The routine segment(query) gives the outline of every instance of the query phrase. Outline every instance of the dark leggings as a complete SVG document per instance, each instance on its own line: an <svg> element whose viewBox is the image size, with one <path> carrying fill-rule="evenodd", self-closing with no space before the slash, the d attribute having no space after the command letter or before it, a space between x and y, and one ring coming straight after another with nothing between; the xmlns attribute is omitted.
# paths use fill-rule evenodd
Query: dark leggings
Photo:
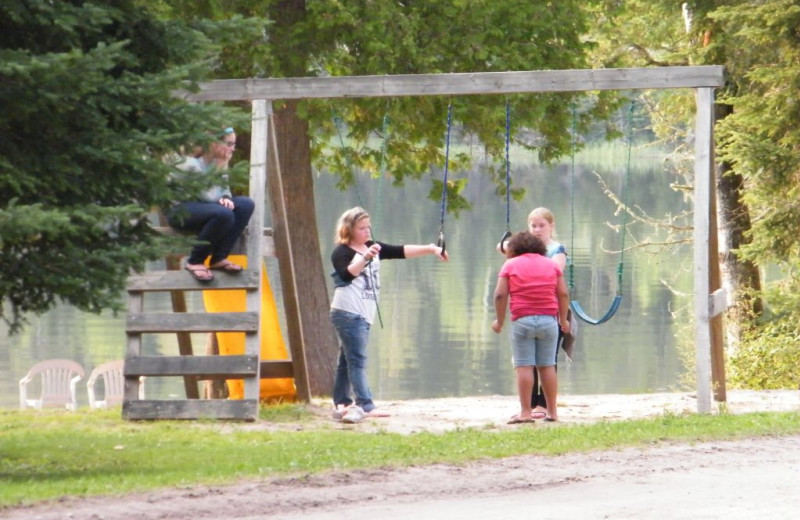
<svg viewBox="0 0 800 520"><path fill-rule="evenodd" d="M540 384L538 372L536 367L533 367L533 373L534 377L532 394L531 399L531 407L535 409L538 405L543 408L547 408L546 398L543 390ZM558 346L561 346L564 339L564 334L559 328L559 333L557 341L556 355L554 368L557 369Z"/></svg>

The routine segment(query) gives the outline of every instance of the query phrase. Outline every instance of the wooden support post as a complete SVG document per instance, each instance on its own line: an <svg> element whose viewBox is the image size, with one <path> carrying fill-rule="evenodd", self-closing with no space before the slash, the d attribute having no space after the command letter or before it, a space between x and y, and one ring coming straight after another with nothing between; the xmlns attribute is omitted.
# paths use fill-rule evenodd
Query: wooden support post
<svg viewBox="0 0 800 520"><path fill-rule="evenodd" d="M716 172L713 142L713 126L712 126L711 145L709 160L709 250L708 264L709 274L709 282L708 291L712 295L722 288L722 280L719 251L717 208ZM712 388L715 402L726 402L726 378L725 369L724 346L723 314L719 313L715 314L710 308L710 346ZM712 125L713 125L713 112L712 110Z"/></svg>
<svg viewBox="0 0 800 520"><path fill-rule="evenodd" d="M697 403L698 413L709 413L711 409L711 333L708 298L710 283L709 268L710 254L711 210L710 193L713 188L712 184L713 130L714 119L713 104L714 99L713 88L698 88L696 95L695 171L694 194L694 274L695 312L695 344Z"/></svg>
<svg viewBox="0 0 800 520"><path fill-rule="evenodd" d="M264 249L263 243L264 213L266 190L266 151L267 117L266 102L262 100L257 100L252 103L251 112L251 150L250 165L249 194L254 203L255 208L247 230L246 250L248 269L257 273L258 291L248 291L246 297L246 309L258 309L259 325L255 333L246 335L245 344L245 354L255 356L260 359L262 333L260 321L263 310L261 306L262 276ZM244 399L260 400L260 373L257 371L256 378L244 379Z"/></svg>
<svg viewBox="0 0 800 520"><path fill-rule="evenodd" d="M190 356L193 355L193 348L191 334L184 332L177 332L176 336L180 355ZM184 313L188 311L184 291L171 291L170 294L173 312L177 312ZM188 399L199 399L198 383L197 378L190 376L184 376L184 383L185 392ZM180 270L180 256L171 254L165 258L165 263L166 269L176 271ZM158 218L160 227L168 227L164 213L159 212Z"/></svg>
<svg viewBox="0 0 800 520"><path fill-rule="evenodd" d="M290 351L292 360L296 391L299 400L308 402L311 398L305 357L303 333L301 323L302 315L299 308L294 257L294 245L291 239L291 232L288 225L288 214L286 204L288 198L284 188L276 141L272 107L270 102L268 111L267 154L267 179L270 196L273 222L273 237L281 275Z"/></svg>
<svg viewBox="0 0 800 520"><path fill-rule="evenodd" d="M126 347L125 356L126 362L129 358L141 356L142 352L142 334L126 334ZM138 400L140 395L141 381L141 377L131 378L126 377L124 385L124 402ZM132 313L142 313L144 304L144 296L142 292L135 292L128 295L128 311Z"/></svg>
<svg viewBox="0 0 800 520"><path fill-rule="evenodd" d="M254 78L215 81L201 84L198 92L175 92L188 101L256 100L371 97L443 96L540 92L564 92L606 90L695 88L697 108L695 139L695 200L694 231L695 235L694 274L698 412L710 412L711 341L722 335L711 330L708 297L718 286L710 261L717 262L715 199L711 198L713 186L713 89L724 85L723 66L659 67L616 69L491 72L478 73L387 75L344 77ZM310 398L295 270L286 205L292 195L284 189L277 152L271 102L267 102L268 129L266 166L273 175L267 175L275 232L275 241L281 274L295 380L299 399ZM716 389L724 388L724 374L718 357L715 372ZM723 351L715 346L715 357Z"/></svg>
<svg viewBox="0 0 800 520"><path fill-rule="evenodd" d="M226 380L213 379L204 381L204 399L227 399L229 396ZM219 348L216 333L211 332L207 334L207 340L205 352L207 356L219 356Z"/></svg>

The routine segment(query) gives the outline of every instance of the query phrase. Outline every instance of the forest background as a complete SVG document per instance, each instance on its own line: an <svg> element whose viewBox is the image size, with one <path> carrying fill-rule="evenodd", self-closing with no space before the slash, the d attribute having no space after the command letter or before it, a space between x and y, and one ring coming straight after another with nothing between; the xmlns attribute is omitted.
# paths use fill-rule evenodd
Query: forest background
<svg viewBox="0 0 800 520"><path fill-rule="evenodd" d="M87 311L121 310L127 273L162 255L165 245L148 224L149 209L196 194L210 180L178 185L168 183L176 158L188 143L203 144L222 126L246 126L248 107L232 104L188 104L172 94L202 81L225 78L541 70L714 64L726 67L726 85L717 92L716 146L721 256L725 284L735 305L726 313L729 382L747 388L797 388L800 378L799 306L800 136L796 122L800 119L800 7L790 0L669 2L665 1L550 1L428 0L416 1L358 0L345 3L331 0L85 1L9 0L0 7L0 99L4 115L0 123L0 262L11 267L0 272L0 314L15 333L25 326L25 315L43 313L60 300ZM341 189L352 184L354 169L380 171L398 187L407 179L431 178L430 198L438 199L444 187L436 174L444 164L440 121L450 99L431 97L287 102L276 106L277 140L292 211L288 221L295 239L312 248L299 258L298 270L308 274L298 281L313 394L324 393L330 387L335 349L327 317L327 293L312 196L314 170L324 168L338 175ZM512 138L547 163L571 152L571 124L581 136L601 128L609 138L619 134L615 116L633 94L648 107L653 132L680 157L690 160L693 93L678 91L538 94L534 104L524 95L505 99L516 115ZM471 96L454 103L453 123L460 135L477 137L498 166L488 173L502 195L505 189L501 166L504 142L495 130L505 105L491 96ZM672 232L673 243L689 240L692 232L669 215L640 215L631 207L622 210ZM449 212L470 211L460 182L446 186ZM686 182L663 187L691 192L691 171L685 170ZM380 148L385 117L391 121L391 138ZM450 168L467 167L468 156L450 157ZM348 146L335 146L338 128L346 128ZM781 273L768 283L763 275L769 267ZM238 164L233 174L246 175L246 164ZM512 196L519 197L521 188L512 186Z"/></svg>

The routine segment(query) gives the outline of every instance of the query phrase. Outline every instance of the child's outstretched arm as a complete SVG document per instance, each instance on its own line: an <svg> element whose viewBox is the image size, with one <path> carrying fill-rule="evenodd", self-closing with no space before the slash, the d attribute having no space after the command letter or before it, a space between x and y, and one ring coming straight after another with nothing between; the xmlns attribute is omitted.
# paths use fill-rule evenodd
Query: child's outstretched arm
<svg viewBox="0 0 800 520"><path fill-rule="evenodd" d="M403 245L405 258L413 258L433 254L437 255L442 261L446 261L449 259L449 255L445 249L434 244L430 244L426 245Z"/></svg>

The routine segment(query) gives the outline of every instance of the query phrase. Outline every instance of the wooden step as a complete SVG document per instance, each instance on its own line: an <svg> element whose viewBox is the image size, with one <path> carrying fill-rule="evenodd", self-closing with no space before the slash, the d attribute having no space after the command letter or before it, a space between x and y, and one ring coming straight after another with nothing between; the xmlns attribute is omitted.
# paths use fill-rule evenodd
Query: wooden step
<svg viewBox="0 0 800 520"><path fill-rule="evenodd" d="M167 333L188 332L192 333L205 332L248 332L253 333L258 331L259 321L259 312L251 312L201 313L151 313L131 314L127 315L126 330L127 334L158 333Z"/></svg>
<svg viewBox="0 0 800 520"><path fill-rule="evenodd" d="M245 270L236 274L232 274L221 271L213 271L215 275L214 280L207 282L198 282L187 270L175 271L155 271L128 276L127 289L129 293L144 292L165 292L178 290L187 291L241 289L252 291L259 289L258 270Z"/></svg>
<svg viewBox="0 0 800 520"><path fill-rule="evenodd" d="M126 358L123 373L126 378L137 379L142 376L194 376L200 379L239 379L258 376L259 362L258 356L252 355L227 355L223 356L139 356Z"/></svg>
<svg viewBox="0 0 800 520"><path fill-rule="evenodd" d="M223 420L235 420L254 421L258 419L258 401L254 399L245 399L241 400L127 400L123 402L122 413L123 419L132 420L161 420L165 419L182 420L210 419Z"/></svg>

